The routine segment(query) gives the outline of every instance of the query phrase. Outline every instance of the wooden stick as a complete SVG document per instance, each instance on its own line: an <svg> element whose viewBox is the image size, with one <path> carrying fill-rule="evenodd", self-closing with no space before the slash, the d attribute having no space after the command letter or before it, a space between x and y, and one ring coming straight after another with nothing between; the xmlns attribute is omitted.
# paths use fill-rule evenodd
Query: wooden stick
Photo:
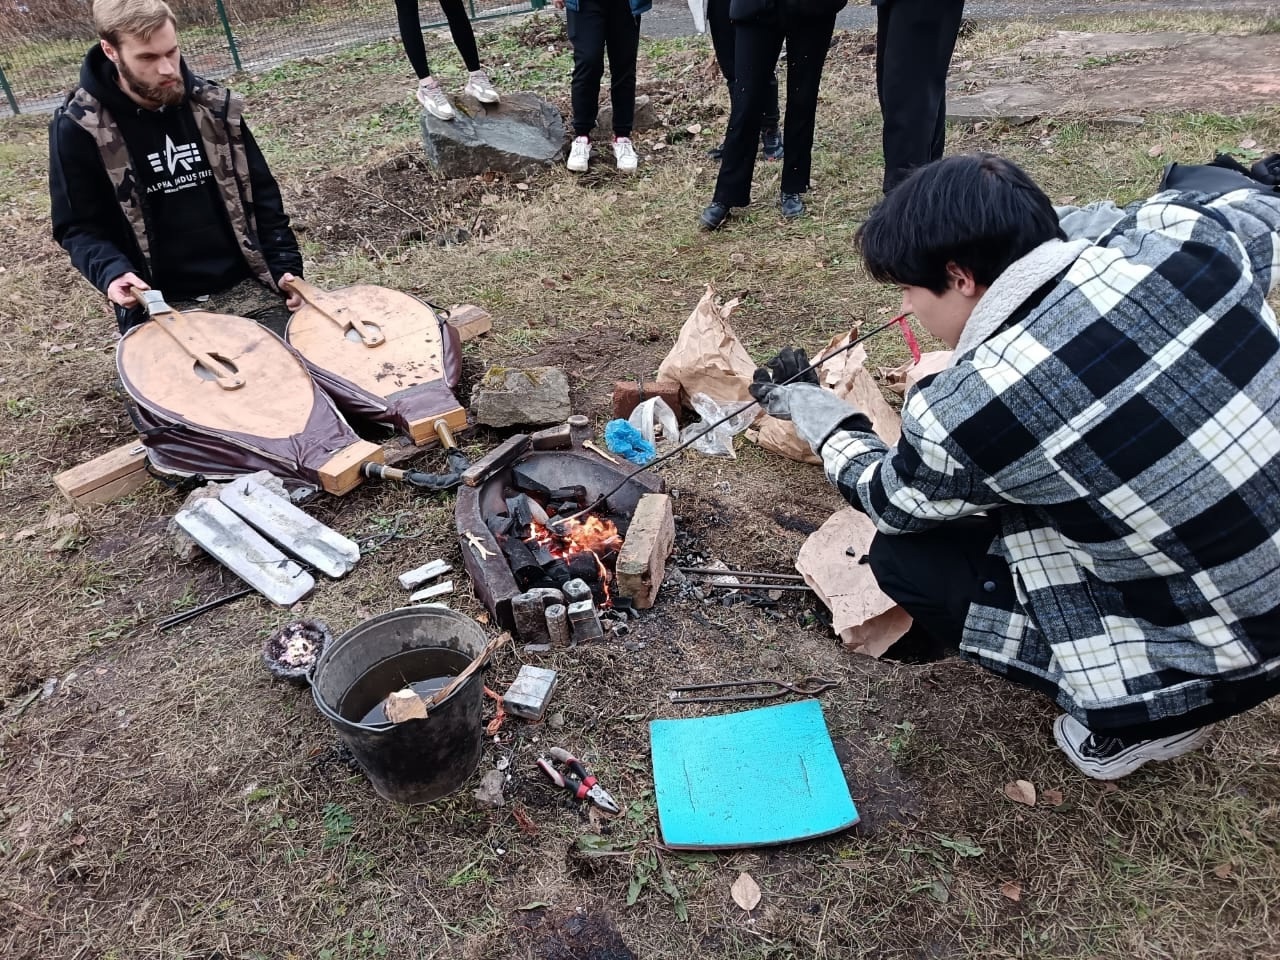
<svg viewBox="0 0 1280 960"><path fill-rule="evenodd" d="M327 293L314 285L298 277L280 284L282 290L297 294L307 304L336 325L344 332L349 328L354 329L366 347L373 347L382 344L385 339L381 332L345 306L325 306L330 299Z"/></svg>
<svg viewBox="0 0 1280 960"><path fill-rule="evenodd" d="M158 324L195 362L212 374L220 387L225 390L233 390L244 386L246 381L224 363L199 347L196 338L183 314L167 304L160 291L130 287L130 291L143 303L148 313Z"/></svg>
<svg viewBox="0 0 1280 960"><path fill-rule="evenodd" d="M444 700L458 687L473 675L480 667L486 659L500 647L511 640L510 634L505 632L493 638L476 658L452 681L433 696L427 704L427 711Z"/></svg>

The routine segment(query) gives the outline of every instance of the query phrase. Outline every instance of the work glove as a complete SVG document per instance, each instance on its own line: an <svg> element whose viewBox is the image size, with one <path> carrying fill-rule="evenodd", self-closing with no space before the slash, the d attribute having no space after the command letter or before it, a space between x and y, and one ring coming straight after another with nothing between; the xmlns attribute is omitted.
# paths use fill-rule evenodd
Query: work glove
<svg viewBox="0 0 1280 960"><path fill-rule="evenodd" d="M785 383L810 364L804 351L787 348L769 362L767 368L757 368L749 392L771 416L793 422L797 433L819 456L822 445L846 420L859 414L859 410L820 386L812 370L789 383Z"/></svg>

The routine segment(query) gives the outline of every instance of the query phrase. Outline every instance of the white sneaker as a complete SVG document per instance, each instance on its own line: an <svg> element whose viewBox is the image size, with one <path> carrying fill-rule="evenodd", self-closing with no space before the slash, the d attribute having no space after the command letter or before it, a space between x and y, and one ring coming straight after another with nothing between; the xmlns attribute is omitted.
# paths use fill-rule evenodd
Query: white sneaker
<svg viewBox="0 0 1280 960"><path fill-rule="evenodd" d="M417 99L426 111L437 118L443 120L452 120L456 117L454 110L445 93L437 80L433 77L428 77L420 80L417 91Z"/></svg>
<svg viewBox="0 0 1280 960"><path fill-rule="evenodd" d="M590 142L587 136L579 136L572 142L567 164L568 170L579 173L586 172L588 168L590 152Z"/></svg>
<svg viewBox="0 0 1280 960"><path fill-rule="evenodd" d="M1054 733L1056 743L1075 766L1088 776L1098 780L1117 780L1133 772L1148 762L1174 759L1205 745L1213 727L1206 726L1165 738L1128 743L1118 738L1094 734L1072 717L1064 714L1055 720Z"/></svg>
<svg viewBox="0 0 1280 960"><path fill-rule="evenodd" d="M487 104L495 104L500 102L500 96L492 84L485 70L481 69L469 73L469 78L464 88L464 92L470 95L480 102Z"/></svg>
<svg viewBox="0 0 1280 960"><path fill-rule="evenodd" d="M625 137L615 137L613 143L613 149L617 164L617 170L624 172L635 172L639 163L632 141Z"/></svg>

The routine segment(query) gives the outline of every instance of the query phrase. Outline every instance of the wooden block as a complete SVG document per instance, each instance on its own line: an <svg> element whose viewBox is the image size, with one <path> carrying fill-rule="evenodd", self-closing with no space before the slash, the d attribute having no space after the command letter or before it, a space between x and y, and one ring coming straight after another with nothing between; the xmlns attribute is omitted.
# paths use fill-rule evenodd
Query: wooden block
<svg viewBox="0 0 1280 960"><path fill-rule="evenodd" d="M383 449L378 445L367 441L358 441L340 451L321 467L318 472L322 487L326 492L339 496L351 491L363 481L361 466L366 462L384 463Z"/></svg>
<svg viewBox="0 0 1280 960"><path fill-rule="evenodd" d="M647 609L652 607L665 574L665 561L673 550L675 531L670 497L665 494L646 494L641 497L633 514L624 543L616 563L617 588L621 595L631 598L635 609Z"/></svg>
<svg viewBox="0 0 1280 960"><path fill-rule="evenodd" d="M146 470L146 450L140 440L135 440L54 476L54 482L60 492L75 503L105 503L139 489L150 477Z"/></svg>
<svg viewBox="0 0 1280 960"><path fill-rule="evenodd" d="M451 306L448 312L447 323L457 331L462 342L466 342L476 337L491 331L493 325L491 316L488 312L477 306L469 304Z"/></svg>
<svg viewBox="0 0 1280 960"><path fill-rule="evenodd" d="M462 476L463 483L468 486L475 487L515 460L529 448L530 438L525 434L515 434L467 469Z"/></svg>
<svg viewBox="0 0 1280 960"><path fill-rule="evenodd" d="M466 409L460 406L452 410L409 422L410 437L415 445L420 445L430 441L438 441L435 426L436 421L443 419L451 430L457 432L466 429L468 422Z"/></svg>

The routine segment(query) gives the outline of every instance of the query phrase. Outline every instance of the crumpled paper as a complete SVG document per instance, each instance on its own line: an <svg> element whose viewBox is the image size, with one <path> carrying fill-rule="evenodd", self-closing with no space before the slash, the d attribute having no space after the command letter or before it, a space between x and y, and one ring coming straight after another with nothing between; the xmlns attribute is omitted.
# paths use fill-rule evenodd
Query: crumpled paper
<svg viewBox="0 0 1280 960"><path fill-rule="evenodd" d="M890 447L898 442L901 430L900 416L884 398L874 377L866 367L867 355L863 346L859 345L824 362L818 369L820 385L830 390L868 416L877 435ZM757 423L757 434L748 436L763 448L800 462L820 464L821 460L797 434L792 422L766 416ZM849 333L833 338L817 356L823 356L841 348L857 337L859 328L855 327Z"/></svg>
<svg viewBox="0 0 1280 960"><path fill-rule="evenodd" d="M878 658L908 631L912 623L911 615L880 590L869 564L858 562L868 551L876 532L873 522L861 511L848 507L834 514L806 540L797 557L795 568L832 613L833 627L847 649ZM852 557L845 552L852 547Z"/></svg>
<svg viewBox="0 0 1280 960"><path fill-rule="evenodd" d="M734 299L722 305L717 302L713 285L708 284L705 293L682 328L673 347L658 369L657 379L678 382L684 389L685 396L701 393L713 398L722 408L752 400L748 390L756 365L727 321L740 301Z"/></svg>

